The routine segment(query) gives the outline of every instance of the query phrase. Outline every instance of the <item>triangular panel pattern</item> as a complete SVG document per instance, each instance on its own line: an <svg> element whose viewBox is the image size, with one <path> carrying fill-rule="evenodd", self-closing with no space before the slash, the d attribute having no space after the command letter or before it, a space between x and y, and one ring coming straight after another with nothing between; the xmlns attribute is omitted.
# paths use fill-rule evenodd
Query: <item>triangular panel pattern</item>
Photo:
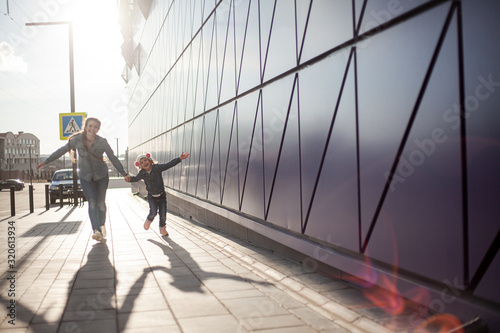
<svg viewBox="0 0 500 333"><path fill-rule="evenodd" d="M384 36L375 36L369 42L369 47L357 50L358 60L358 69L360 73L370 73L370 75L358 76L359 106L360 157L361 205L362 238L366 244L367 235L373 226L373 220L377 212L377 208L382 198L386 178L381 176L391 169L399 147L413 111L434 51L448 11L449 6L435 9L427 14L434 26L428 26L429 31L434 35L424 34L418 28L418 21L412 20L403 23L386 31ZM404 59L408 62L408 66L397 67L393 66L395 59ZM392 96L388 99L380 98L380 96ZM383 85L378 79L384 77Z"/></svg>
<svg viewBox="0 0 500 333"><path fill-rule="evenodd" d="M301 54L301 62L307 61L316 56L329 50L353 37L352 20L353 20L352 9L352 0L339 0L335 1L325 0L313 0L308 20L307 30L304 37L303 46ZM344 52L348 55L350 50L346 49Z"/></svg>
<svg viewBox="0 0 500 333"><path fill-rule="evenodd" d="M270 174L266 179L271 179L271 183L266 187L270 188L267 197L269 197L266 218L268 221L285 228L300 233L302 229L303 218L301 199L300 139L299 120L299 105L298 101L299 91L298 75L296 75L290 90L290 95L283 98L283 103L289 103L286 106L286 114L283 120L283 127L278 127L283 133L269 131L265 137L265 147L270 146L270 141L276 141L280 147L265 156L269 158L266 162L266 173ZM272 107L264 109L270 113L273 109ZM277 156L269 156L274 154L278 152ZM270 114L268 119L274 115ZM275 129L275 126L268 129ZM288 101L284 98L288 96ZM271 124L276 123L271 120ZM287 206L287 210L282 208Z"/></svg>
<svg viewBox="0 0 500 333"><path fill-rule="evenodd" d="M221 148L221 153L226 155L221 157L224 164L222 202L223 205L236 210L240 210L240 177L239 158L238 147L239 143L238 136L239 136L238 119L239 115L238 110L238 102L231 105L232 107L220 112L221 128L223 125L226 129L225 133L230 134L220 141L228 143Z"/></svg>
<svg viewBox="0 0 500 333"><path fill-rule="evenodd" d="M222 194L222 159L221 161L222 154L221 147L224 147L221 143L220 116L220 110L217 110L214 123L213 129L212 152L209 163L208 178L208 195L207 199L213 202L220 203ZM211 130L210 128L207 130Z"/></svg>
<svg viewBox="0 0 500 333"><path fill-rule="evenodd" d="M256 86L261 82L262 64L262 59L261 50L263 46L260 42L262 33L259 26L260 19L259 14L258 1L252 0L250 2L244 26L242 21L238 21L236 27L236 43L237 47L236 52L236 58L240 63L238 69L237 88L237 92L244 92ZM240 13L243 9L236 8L236 18L240 17ZM271 3L269 0L265 3Z"/></svg>
<svg viewBox="0 0 500 333"><path fill-rule="evenodd" d="M301 185L302 191L302 209L305 213L309 210L321 162L327 142L327 138L339 92L341 88L344 74L346 70L347 59L343 57L329 57L320 64L310 66L307 71L299 72L300 80L300 93L299 100L301 113L300 124L301 136L300 134L302 181Z"/></svg>
<svg viewBox="0 0 500 333"><path fill-rule="evenodd" d="M207 194L207 177L206 173L207 147L207 139L206 120L206 116L202 116L204 117L198 119L201 124L201 130L198 144L199 146L199 160L198 167L196 175L196 187L195 196L202 198L206 198Z"/></svg>
<svg viewBox="0 0 500 333"><path fill-rule="evenodd" d="M262 94L262 99L264 126L264 166L265 206L266 216L269 211L269 202L276 173L276 167L278 163L279 152L282 142L290 106L290 100L294 97L295 83L295 76L290 76L268 85ZM299 135L298 127L291 127L295 131L294 136ZM298 158L298 145L295 149L294 156ZM298 114L293 114L291 117L295 116L294 121L298 121ZM295 99L297 95L295 91ZM295 180L299 181L299 177Z"/></svg>
<svg viewBox="0 0 500 333"><path fill-rule="evenodd" d="M241 153L245 154L245 152L248 148L248 161L246 165L242 164L240 168L244 177L241 182L242 186L241 199L241 211L264 220L264 172L263 159L264 147L263 136L264 134L262 108L262 101L261 94L259 94L255 111L253 113L255 116L251 136L240 145L242 149ZM251 102L248 107L251 107ZM244 159L240 159L242 162ZM241 103L240 108L241 111Z"/></svg>
<svg viewBox="0 0 500 333"><path fill-rule="evenodd" d="M442 45L413 124L400 160L400 165L382 208L383 212L377 221L371 241L378 246L369 247L370 255L374 258L388 261L388 253L398 252L398 266L411 271L418 271L437 280L443 280L455 275L457 283L465 283L459 278L463 272L462 260L464 253L461 231L463 222L462 205L462 186L460 158L460 133L443 121L443 112L451 105L459 103L460 97L459 92L456 19L450 21L450 26ZM448 264L439 267L429 264L429 257ZM394 236L396 243L386 239L389 233ZM444 247L443 238L447 239L445 252L436 250ZM419 248L419 257L414 256L414 248ZM396 242L403 238L406 242ZM449 253L457 253L451 257Z"/></svg>
<svg viewBox="0 0 500 333"><path fill-rule="evenodd" d="M205 87L204 96L203 111L213 106L217 105L217 99L219 88L219 66L217 57L218 53L218 44L217 37L221 32L218 31L217 22L217 17L211 21L212 26L211 35L204 34L204 49L203 53L204 71L205 75L204 80Z"/></svg>
<svg viewBox="0 0 500 333"><path fill-rule="evenodd" d="M296 66L296 55L297 51L295 29L295 16L294 1L276 1L276 9L279 15L274 14L273 19L273 23L269 32L270 38L265 55L264 70L264 81L268 80Z"/></svg>
<svg viewBox="0 0 500 333"><path fill-rule="evenodd" d="M260 112L260 92L255 92L238 100L238 168L240 189L241 192L243 190L243 184L245 183L245 179L247 175L248 166L251 161L250 158L256 157L251 155L256 126L261 127ZM240 210L242 205L242 197L240 197Z"/></svg>
<svg viewBox="0 0 500 333"><path fill-rule="evenodd" d="M217 43L219 51L218 56L221 60L220 67L220 79L221 77L219 93L217 99L218 105L222 101L228 100L234 96L236 92L236 59L235 57L236 49L235 30L234 25L235 25L233 0L231 0L228 10L227 19L223 22L227 22L225 26L220 26L221 30L219 33L224 36L224 38L220 38Z"/></svg>
<svg viewBox="0 0 500 333"><path fill-rule="evenodd" d="M331 121L329 139L325 148L325 154L321 166L321 172L318 176L317 184L314 192L314 196L304 229L307 234L326 242L354 251L359 251L358 198L357 161L356 150L356 126L355 109L354 60L353 53L347 65L344 79L341 88L337 93L338 98L336 104L331 106L333 115Z"/></svg>

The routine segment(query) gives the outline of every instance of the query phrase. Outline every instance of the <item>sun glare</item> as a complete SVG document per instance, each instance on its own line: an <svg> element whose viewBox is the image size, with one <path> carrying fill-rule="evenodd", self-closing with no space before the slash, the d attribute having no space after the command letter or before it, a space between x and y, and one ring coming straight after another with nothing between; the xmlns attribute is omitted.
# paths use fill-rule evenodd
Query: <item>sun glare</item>
<svg viewBox="0 0 500 333"><path fill-rule="evenodd" d="M113 1L102 1L94 0L86 1L80 0L74 2L68 6L67 18L73 22L74 32L74 40L75 50L80 47L84 50L92 50L101 49L111 44L116 45L119 41L117 39L119 28L117 21L117 16L116 3Z"/></svg>

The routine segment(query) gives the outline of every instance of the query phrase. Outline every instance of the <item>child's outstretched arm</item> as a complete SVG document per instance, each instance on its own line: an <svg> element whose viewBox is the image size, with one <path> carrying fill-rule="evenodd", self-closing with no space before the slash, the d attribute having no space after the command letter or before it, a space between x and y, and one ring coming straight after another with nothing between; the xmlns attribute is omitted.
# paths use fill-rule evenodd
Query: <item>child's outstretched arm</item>
<svg viewBox="0 0 500 333"><path fill-rule="evenodd" d="M139 172L136 176L129 176L128 174L128 180L126 179L125 178L126 182L137 182L142 179L143 179L143 178L140 171Z"/></svg>
<svg viewBox="0 0 500 333"><path fill-rule="evenodd" d="M189 154L190 153L184 152L179 156L180 157L175 158L169 162L164 164L158 164L159 168L160 171L162 172L178 164L184 159L188 158Z"/></svg>

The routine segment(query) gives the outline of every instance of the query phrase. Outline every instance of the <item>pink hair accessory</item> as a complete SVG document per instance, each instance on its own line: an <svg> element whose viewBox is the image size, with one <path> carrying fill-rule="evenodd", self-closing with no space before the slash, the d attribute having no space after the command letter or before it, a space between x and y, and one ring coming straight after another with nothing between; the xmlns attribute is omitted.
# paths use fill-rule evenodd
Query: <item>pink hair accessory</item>
<svg viewBox="0 0 500 333"><path fill-rule="evenodd" d="M149 153L144 153L146 154L142 154L138 156L134 165L139 168L140 166L140 160L144 158L146 158L150 160L152 163L153 161L151 157L151 154Z"/></svg>

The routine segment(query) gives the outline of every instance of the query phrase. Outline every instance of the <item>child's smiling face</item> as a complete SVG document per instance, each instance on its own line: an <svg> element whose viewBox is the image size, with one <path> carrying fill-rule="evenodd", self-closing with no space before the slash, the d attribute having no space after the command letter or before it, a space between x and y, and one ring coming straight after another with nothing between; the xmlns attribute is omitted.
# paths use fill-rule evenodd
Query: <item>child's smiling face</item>
<svg viewBox="0 0 500 333"><path fill-rule="evenodd" d="M150 171L152 167L152 163L151 162L149 159L144 157L145 158L141 158L139 162L141 168L147 171Z"/></svg>

